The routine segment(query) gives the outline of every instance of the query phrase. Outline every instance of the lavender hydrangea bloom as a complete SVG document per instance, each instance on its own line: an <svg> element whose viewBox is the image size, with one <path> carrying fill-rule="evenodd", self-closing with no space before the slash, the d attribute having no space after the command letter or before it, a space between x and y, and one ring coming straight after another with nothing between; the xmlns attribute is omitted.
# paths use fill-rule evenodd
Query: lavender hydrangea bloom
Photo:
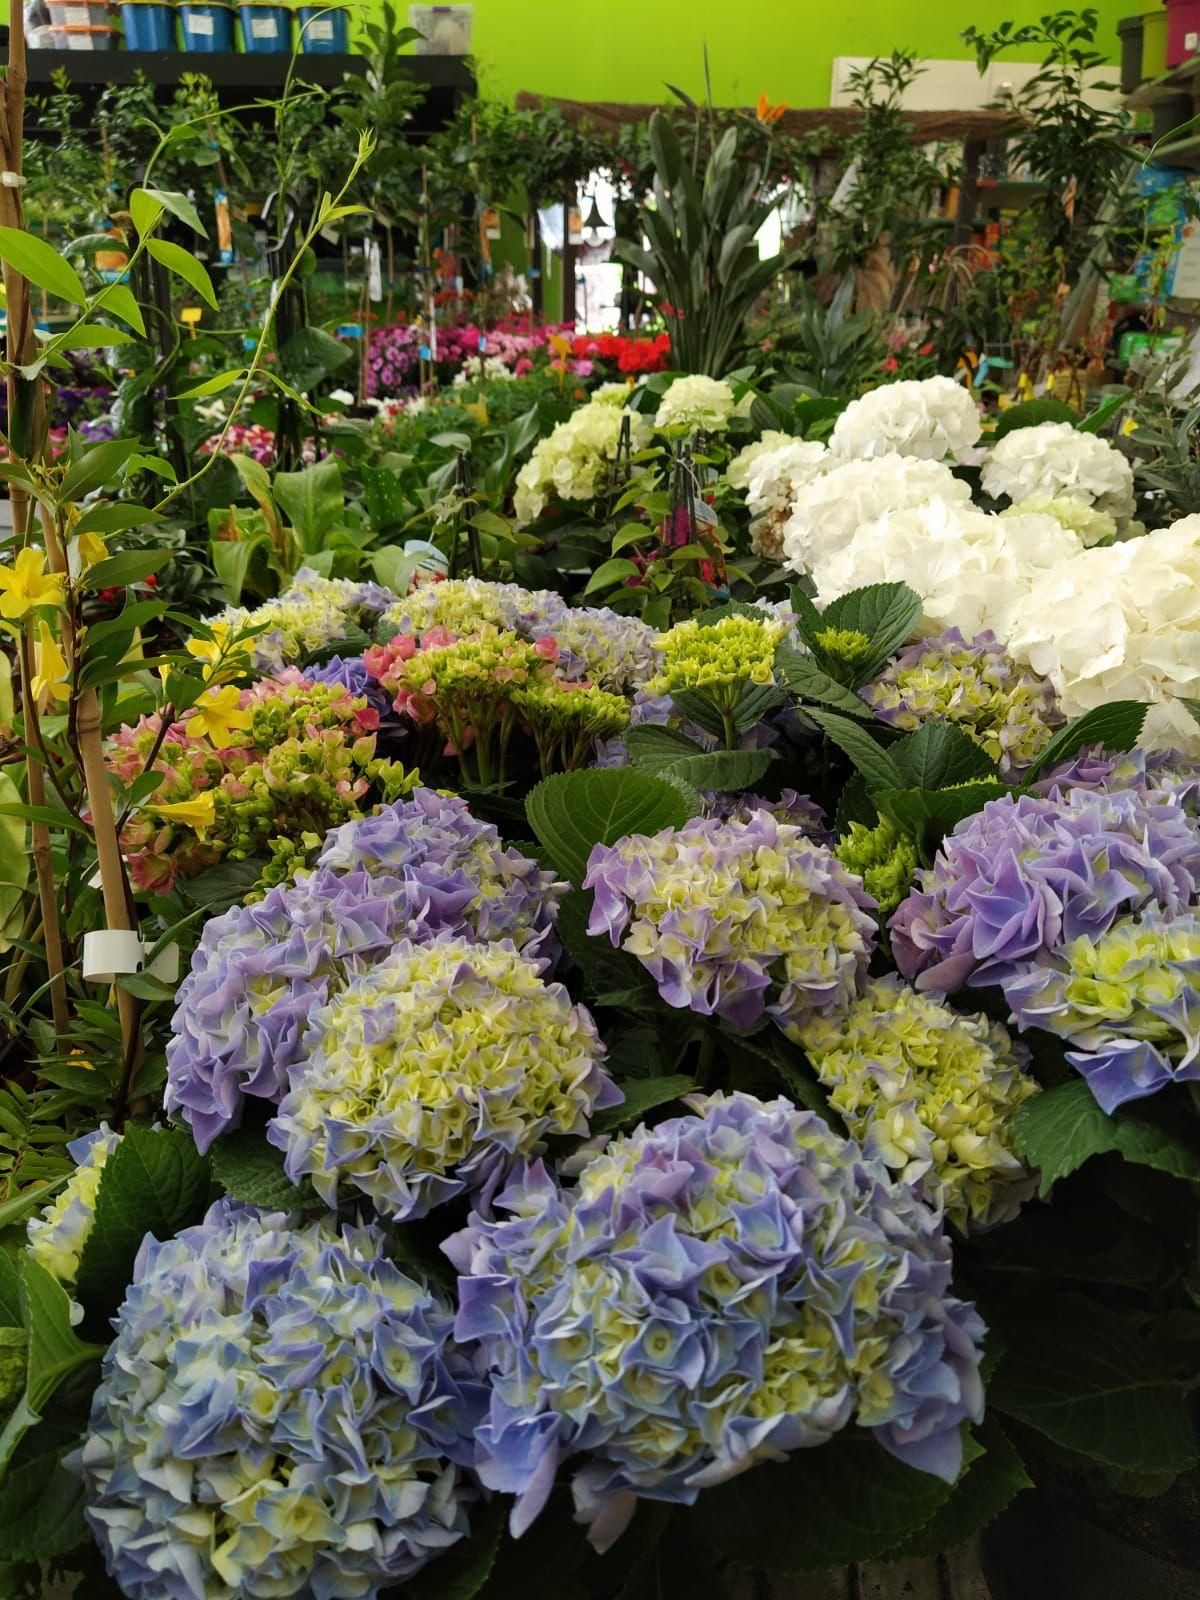
<svg viewBox="0 0 1200 1600"><path fill-rule="evenodd" d="M776 800L755 794L715 793L706 804L706 815L723 820L750 821L758 811L768 813L778 821L800 828L809 838L824 845L832 846L834 836L828 825L823 809L809 797L785 787Z"/></svg>
<svg viewBox="0 0 1200 1600"><path fill-rule="evenodd" d="M200 1223L164 1243L148 1234L140 1251L93 1402L89 1433L78 1456L87 1486L87 1517L113 1577L129 1600L234 1600L237 1596L373 1597L415 1573L469 1531L471 1435L487 1394L450 1338L451 1314L439 1296L399 1271L387 1258L384 1236L374 1228L339 1230L332 1220L298 1227L283 1214L266 1215L222 1201Z"/></svg>
<svg viewBox="0 0 1200 1600"><path fill-rule="evenodd" d="M1200 815L1200 763L1175 751L1148 752L1140 747L1125 753L1110 755L1097 746L1083 751L1071 762L1057 767L1041 777L1031 791L1042 796L1059 797L1079 788L1105 792L1136 791L1148 800L1162 795L1177 802L1193 817Z"/></svg>
<svg viewBox="0 0 1200 1600"><path fill-rule="evenodd" d="M849 1002L864 975L876 934L875 902L829 850L807 838L802 827L781 822L767 810L755 810L745 821L696 820L650 837L636 835L592 849L583 886L596 891L588 933L602 934L637 958L656 979L667 1004L720 1017L738 1029L752 1026L765 1012L793 1037L811 1014Z"/></svg>
<svg viewBox="0 0 1200 1600"><path fill-rule="evenodd" d="M240 1124L245 1096L277 1104L287 1091L290 1071L305 1057L305 1035L313 1015L354 973L379 961L401 939L424 941L446 932L482 940L511 940L524 953L555 957L556 888L552 875L513 849L500 847L496 829L471 817L463 802L420 789L411 797L329 832L316 872L272 889L258 904L233 909L207 923L178 997L167 1055L167 1107L187 1119L202 1152L221 1133Z"/></svg>
<svg viewBox="0 0 1200 1600"><path fill-rule="evenodd" d="M1168 796L1147 797L1135 791L1094 793L1078 788L1052 798L1027 795L997 799L956 827L890 921L896 966L920 989L948 993L962 986L1001 983L1025 970L1029 961L1076 937L1102 935L1117 918L1154 904L1172 912L1189 906L1200 892L1200 837L1180 805Z"/></svg>
<svg viewBox="0 0 1200 1600"><path fill-rule="evenodd" d="M369 705L383 715L391 709L391 697L368 672L362 656L344 658L336 654L321 665L307 668L304 675L311 681L344 687L350 695L366 699Z"/></svg>
<svg viewBox="0 0 1200 1600"><path fill-rule="evenodd" d="M584 1168L574 1191L563 1191L540 1164L528 1168L498 1199L501 1221L475 1215L444 1247L460 1273L456 1337L479 1342L493 1385L489 1418L477 1431L478 1470L486 1486L516 1495L511 1531L520 1535L544 1508L559 1462L582 1452L590 1457L574 1484L578 1512L600 1549L619 1536L639 1496L691 1504L701 1490L787 1451L819 1445L854 1419L903 1461L952 1481L961 1466L960 1423L982 1415L983 1395L978 1370L983 1326L975 1310L950 1294L951 1253L936 1214L815 1114L737 1094L696 1099L692 1114L614 1141Z"/></svg>

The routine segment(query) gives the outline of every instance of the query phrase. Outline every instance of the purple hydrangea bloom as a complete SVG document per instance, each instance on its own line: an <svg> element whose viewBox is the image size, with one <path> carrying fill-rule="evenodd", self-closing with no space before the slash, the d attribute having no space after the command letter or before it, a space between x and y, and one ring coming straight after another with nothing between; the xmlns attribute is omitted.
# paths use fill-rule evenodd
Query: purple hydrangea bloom
<svg viewBox="0 0 1200 1600"><path fill-rule="evenodd" d="M750 821L757 812L769 813L779 821L799 828L811 839L824 845L833 846L834 836L828 825L823 809L809 797L786 787L775 800L755 794L715 793L707 802L706 811L709 816L723 820Z"/></svg>
<svg viewBox="0 0 1200 1600"><path fill-rule="evenodd" d="M1167 796L1148 797L1135 791L1109 793L1075 789L1052 798L1027 795L995 799L956 827L890 921L893 950L898 969L920 989L948 993L963 986L1001 983L1023 971L1029 962L1073 938L1103 934L1116 919L1154 904L1172 912L1189 906L1200 892L1200 837L1180 805Z"/></svg>
<svg viewBox="0 0 1200 1600"><path fill-rule="evenodd" d="M701 819L648 837L634 834L612 846L596 845L590 853L584 887L596 891L588 933L602 935L637 957L657 981L667 1004L719 1017L738 1029L752 1026L765 1012L793 1036L811 1014L849 1002L864 976L876 935L875 903L830 850L806 837L803 827L781 822L769 810L755 810L744 820Z"/></svg>
<svg viewBox="0 0 1200 1600"><path fill-rule="evenodd" d="M766 1459L824 1442L854 1420L901 1460L953 1482L961 1464L961 1423L982 1416L979 1316L950 1292L951 1251L935 1212L813 1113L736 1094L695 1100L695 1112L614 1141L583 1168L574 1191L563 1191L540 1163L528 1168L497 1200L498 1221L476 1215L444 1247L460 1273L456 1337L479 1342L493 1385L489 1418L477 1431L478 1470L485 1485L516 1496L511 1531L520 1535L543 1509L560 1461L582 1453L589 1457L573 1484L578 1512L600 1549L621 1534L639 1495L680 1503Z"/></svg>
<svg viewBox="0 0 1200 1600"><path fill-rule="evenodd" d="M222 1201L200 1223L164 1243L147 1234L115 1326L79 1460L86 1480L87 1517L115 1581L130 1600L209 1600L219 1595L373 1599L468 1534L473 1431L487 1396L451 1340L451 1315L442 1298L392 1265L379 1229L339 1229L332 1219L300 1227L283 1214L266 1215Z"/></svg>
<svg viewBox="0 0 1200 1600"><path fill-rule="evenodd" d="M222 1132L239 1125L246 1095L277 1105L287 1090L290 1073L306 1056L305 1036L314 1013L355 973L381 960L400 939L424 941L445 933L483 940L511 940L525 953L557 954L552 924L557 910L553 877L517 851L500 846L495 828L471 818L463 803L419 788L412 797L329 832L316 872L270 890L259 903L235 907L207 923L178 996L167 1054L167 1107L187 1119L202 1152Z"/></svg>
<svg viewBox="0 0 1200 1600"><path fill-rule="evenodd" d="M1032 789L1035 794L1053 797L1061 796L1075 789L1111 792L1134 790L1148 800L1161 795L1179 802L1192 817L1200 813L1200 763L1175 751L1146 751L1140 747L1128 752L1112 755L1095 746L1081 752L1069 763L1056 767L1039 779Z"/></svg>

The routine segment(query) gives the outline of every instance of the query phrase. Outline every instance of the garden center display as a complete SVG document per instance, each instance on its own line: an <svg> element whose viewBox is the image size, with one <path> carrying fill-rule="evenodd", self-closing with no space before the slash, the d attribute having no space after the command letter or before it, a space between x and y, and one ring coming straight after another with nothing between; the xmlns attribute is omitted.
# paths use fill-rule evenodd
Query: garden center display
<svg viewBox="0 0 1200 1600"><path fill-rule="evenodd" d="M954 239L947 191L969 183L958 153L917 140L903 105L919 65L902 52L858 70L854 115L828 136L790 132L783 107L680 107L611 128L557 111L466 100L439 129L412 126L420 93L395 65L412 39L391 14L365 28L362 72L334 88L288 84L270 119L245 122L197 78L166 101L109 88L97 153L65 80L36 111L59 151L31 142L21 182L0 186L7 394L0 467L12 520L0 558L0 1595L143 1600L491 1600L808 1599L804 1575L968 1553L995 1600L1038 1600L1059 1528L1084 1551L1054 1577L1053 1599L1200 1592L1194 1395L1200 1344L1200 497L1187 342L1117 365L1112 284L1132 263L1149 340L1181 315L1164 278L1192 185L1156 207L1132 117L1086 92L1106 49L1093 12L967 35L981 62L1033 45L1044 64L1002 112L1036 199L989 244ZM543 213L600 174L611 180L619 298L605 330L545 300ZM524 263L493 257L489 213L527 218ZM0 107L10 171L27 108L11 74Z"/></svg>

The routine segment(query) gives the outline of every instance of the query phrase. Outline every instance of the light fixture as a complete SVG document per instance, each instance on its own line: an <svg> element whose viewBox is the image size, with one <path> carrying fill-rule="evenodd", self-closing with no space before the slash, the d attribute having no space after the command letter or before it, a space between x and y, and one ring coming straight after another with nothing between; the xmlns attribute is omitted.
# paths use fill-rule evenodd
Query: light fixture
<svg viewBox="0 0 1200 1600"><path fill-rule="evenodd" d="M593 193L588 214L584 222L584 226L589 236L589 243L594 244L599 243L599 230L606 226L605 220L599 209L596 197Z"/></svg>

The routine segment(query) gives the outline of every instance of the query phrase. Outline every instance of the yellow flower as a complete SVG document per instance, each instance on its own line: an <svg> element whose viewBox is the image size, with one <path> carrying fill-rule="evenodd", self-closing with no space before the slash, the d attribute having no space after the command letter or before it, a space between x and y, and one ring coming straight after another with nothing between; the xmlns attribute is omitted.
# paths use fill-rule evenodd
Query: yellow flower
<svg viewBox="0 0 1200 1600"><path fill-rule="evenodd" d="M77 549L82 569L86 570L108 557L107 548L102 538L92 533L85 533L78 538Z"/></svg>
<svg viewBox="0 0 1200 1600"><path fill-rule="evenodd" d="M237 674L249 669L251 658L250 640L231 639L233 629L229 623L215 622L211 626L212 638L193 638L187 641L186 648L189 654L206 664L204 675L206 681L210 680L219 665Z"/></svg>
<svg viewBox="0 0 1200 1600"><path fill-rule="evenodd" d="M251 715L239 709L240 692L235 685L207 689L196 701L194 710L188 721L187 728L190 735L207 738L218 749L230 748L235 732L251 725Z"/></svg>
<svg viewBox="0 0 1200 1600"><path fill-rule="evenodd" d="M196 833L198 839L203 841L215 822L215 797L211 791L205 791L189 800L169 803L159 803L149 802L146 809L156 815L190 828Z"/></svg>
<svg viewBox="0 0 1200 1600"><path fill-rule="evenodd" d="M35 672L30 684L34 699L40 710L53 700L66 704L71 694L67 663L50 628L45 620L39 620L37 643L35 649Z"/></svg>
<svg viewBox="0 0 1200 1600"><path fill-rule="evenodd" d="M32 547L25 547L20 551L12 568L0 567L0 616L9 619L21 619L34 608L44 605L59 605L63 604L65 580L62 574L45 574L45 558L43 552Z"/></svg>

